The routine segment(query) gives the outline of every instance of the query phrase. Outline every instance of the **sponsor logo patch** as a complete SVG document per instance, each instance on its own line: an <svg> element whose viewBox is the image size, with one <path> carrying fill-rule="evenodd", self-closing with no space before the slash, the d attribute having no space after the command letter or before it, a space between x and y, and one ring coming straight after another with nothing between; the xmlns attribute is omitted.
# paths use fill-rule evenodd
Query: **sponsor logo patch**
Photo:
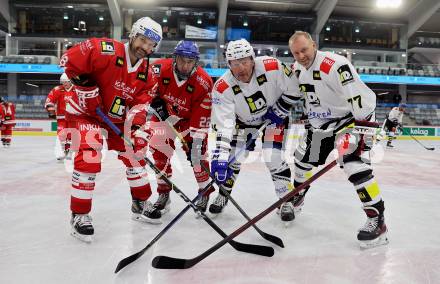
<svg viewBox="0 0 440 284"><path fill-rule="evenodd" d="M345 85L349 83L354 81L354 78L349 66L347 65L349 64L345 64L341 66L337 69L342 86L343 85Z"/></svg>
<svg viewBox="0 0 440 284"><path fill-rule="evenodd" d="M125 111L126 106L125 99L118 96L117 95L114 99L109 111L109 116L116 118L122 118L125 112Z"/></svg>
<svg viewBox="0 0 440 284"><path fill-rule="evenodd" d="M263 74L261 75L256 78L257 80L258 85L260 86L263 85L266 81L267 83L267 79L265 75L266 74Z"/></svg>
<svg viewBox="0 0 440 284"><path fill-rule="evenodd" d="M266 100L262 92L261 91L257 91L257 92L250 96L245 98L248 105L251 113L253 114L261 111L267 108Z"/></svg>
<svg viewBox="0 0 440 284"><path fill-rule="evenodd" d="M331 68L335 62L333 59L326 57L325 57L321 63L320 67L320 71L322 71L328 75Z"/></svg>
<svg viewBox="0 0 440 284"><path fill-rule="evenodd" d="M104 54L111 55L109 54L114 54L115 51L113 42L101 41L101 53Z"/></svg>
<svg viewBox="0 0 440 284"><path fill-rule="evenodd" d="M263 63L266 71L278 70L278 61L276 59L270 58L272 59L267 59L263 60Z"/></svg>
<svg viewBox="0 0 440 284"><path fill-rule="evenodd" d="M216 84L215 86L216 90L220 93L223 93L228 87L229 89L229 85L222 79L220 79Z"/></svg>

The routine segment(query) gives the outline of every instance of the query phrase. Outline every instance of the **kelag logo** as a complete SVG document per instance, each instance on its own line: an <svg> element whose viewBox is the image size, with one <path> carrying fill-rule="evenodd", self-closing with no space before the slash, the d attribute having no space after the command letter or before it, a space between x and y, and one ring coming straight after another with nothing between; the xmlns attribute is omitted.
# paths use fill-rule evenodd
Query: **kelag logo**
<svg viewBox="0 0 440 284"><path fill-rule="evenodd" d="M414 128L404 128L403 131L403 135L424 136L435 136L436 132L435 128L424 128L416 127Z"/></svg>

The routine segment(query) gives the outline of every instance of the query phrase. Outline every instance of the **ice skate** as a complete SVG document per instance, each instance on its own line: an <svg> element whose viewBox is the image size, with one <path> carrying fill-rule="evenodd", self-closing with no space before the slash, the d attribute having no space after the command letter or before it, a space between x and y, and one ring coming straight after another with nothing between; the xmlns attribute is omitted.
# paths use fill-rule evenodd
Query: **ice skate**
<svg viewBox="0 0 440 284"><path fill-rule="evenodd" d="M386 225L384 221L384 217L383 212L379 214L379 210L374 207L364 207L364 210L367 215L367 220L365 224L359 231L357 238L359 240L360 248L362 249L366 249L382 245L388 244L387 229Z"/></svg>
<svg viewBox="0 0 440 284"><path fill-rule="evenodd" d="M160 224L162 223L160 210L156 209L151 202L147 200L143 201L139 200L132 200L132 213L133 211L132 219L136 221L144 222L152 224Z"/></svg>
<svg viewBox="0 0 440 284"><path fill-rule="evenodd" d="M154 206L158 211L159 209L162 215L163 215L169 211L170 209L170 205L171 201L169 195L169 193L160 193L157 200L154 204Z"/></svg>
<svg viewBox="0 0 440 284"><path fill-rule="evenodd" d="M87 214L74 214L73 212L72 217L70 222L72 227L71 230L71 235L75 237L84 242L90 243L94 234L94 229L92 223L92 217Z"/></svg>

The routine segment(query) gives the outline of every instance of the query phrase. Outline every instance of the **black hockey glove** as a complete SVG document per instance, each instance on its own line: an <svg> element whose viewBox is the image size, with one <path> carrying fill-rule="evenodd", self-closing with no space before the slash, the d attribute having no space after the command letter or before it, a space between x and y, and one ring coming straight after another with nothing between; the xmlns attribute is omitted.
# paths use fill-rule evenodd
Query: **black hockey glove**
<svg viewBox="0 0 440 284"><path fill-rule="evenodd" d="M170 116L166 107L166 102L158 96L155 98L154 98L150 105L150 107L154 109L161 120L164 121Z"/></svg>
<svg viewBox="0 0 440 284"><path fill-rule="evenodd" d="M187 142L188 150L189 151L186 151L187 160L191 163L192 166L200 164L199 163L203 156L206 152L206 143L204 143L204 140L195 138L196 139L191 139L191 141Z"/></svg>

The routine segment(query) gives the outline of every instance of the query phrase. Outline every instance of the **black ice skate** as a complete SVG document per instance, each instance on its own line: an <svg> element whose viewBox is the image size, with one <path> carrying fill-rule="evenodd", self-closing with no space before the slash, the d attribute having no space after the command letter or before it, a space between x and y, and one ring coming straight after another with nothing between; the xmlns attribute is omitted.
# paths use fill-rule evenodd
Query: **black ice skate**
<svg viewBox="0 0 440 284"><path fill-rule="evenodd" d="M391 140L389 140L386 145L388 148L393 148L395 147L391 144Z"/></svg>
<svg viewBox="0 0 440 284"><path fill-rule="evenodd" d="M200 211L204 213L206 212L208 203L209 201L209 196L202 196L197 200L196 204L195 204ZM200 218L201 216L199 211L195 211L196 213L196 218Z"/></svg>
<svg viewBox="0 0 440 284"><path fill-rule="evenodd" d="M163 215L169 211L170 209L170 205L171 201L169 195L169 193L160 193L157 200L154 204L154 206L158 211L159 209L162 215Z"/></svg>
<svg viewBox="0 0 440 284"><path fill-rule="evenodd" d="M153 224L160 224L162 223L160 210L156 209L151 202L147 200L143 201L139 200L132 200L132 209L131 209L133 213L132 218L133 220L138 221L145 222Z"/></svg>
<svg viewBox="0 0 440 284"><path fill-rule="evenodd" d="M387 229L386 225L384 221L383 208L383 200L379 204L369 207L365 207L363 208L367 216L367 221L363 227L359 231L357 237L360 243L360 248L365 249L387 244L388 244L387 233ZM378 210L376 207L382 208L382 210Z"/></svg>
<svg viewBox="0 0 440 284"><path fill-rule="evenodd" d="M228 202L228 198L224 195L222 191L220 191L218 195L216 197L211 205L210 204L209 211L210 213L215 214L215 216L221 213Z"/></svg>
<svg viewBox="0 0 440 284"><path fill-rule="evenodd" d="M70 222L72 227L71 230L71 235L81 240L82 241L89 243L92 241L92 237L94 233L94 229L92 223L92 218L87 214L78 214L72 213L71 221Z"/></svg>
<svg viewBox="0 0 440 284"><path fill-rule="evenodd" d="M287 223L285 223L286 226L292 221L295 219L295 214L294 209L293 198L292 200L285 202L282 204L279 210L279 214L282 221Z"/></svg>

